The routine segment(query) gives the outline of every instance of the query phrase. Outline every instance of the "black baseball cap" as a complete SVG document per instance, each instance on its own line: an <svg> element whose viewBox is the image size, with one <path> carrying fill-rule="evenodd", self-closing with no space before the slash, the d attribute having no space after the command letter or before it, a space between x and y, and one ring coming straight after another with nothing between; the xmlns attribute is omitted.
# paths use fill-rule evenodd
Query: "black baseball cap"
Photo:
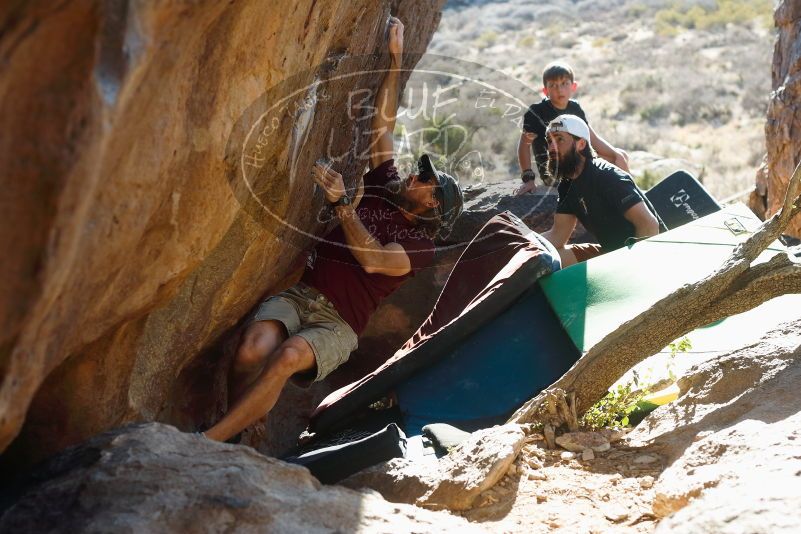
<svg viewBox="0 0 801 534"><path fill-rule="evenodd" d="M418 161L418 171L421 176L425 174L432 175L436 178L438 187L436 188L435 193L439 202L439 209L440 215L443 225L447 228L451 228L463 210L463 194L456 180L450 175L442 171L437 170L428 154L423 154Z"/></svg>

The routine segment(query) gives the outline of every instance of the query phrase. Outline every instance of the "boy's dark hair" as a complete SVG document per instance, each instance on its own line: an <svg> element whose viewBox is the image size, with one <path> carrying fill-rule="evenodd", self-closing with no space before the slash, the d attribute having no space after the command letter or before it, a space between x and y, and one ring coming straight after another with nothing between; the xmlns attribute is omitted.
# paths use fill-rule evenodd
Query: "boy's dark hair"
<svg viewBox="0 0 801 534"><path fill-rule="evenodd" d="M564 62L555 61L548 64L545 68L542 75L543 81L543 87L547 86L548 81L554 80L558 80L565 77L569 78L571 82L574 82L574 74L570 65Z"/></svg>

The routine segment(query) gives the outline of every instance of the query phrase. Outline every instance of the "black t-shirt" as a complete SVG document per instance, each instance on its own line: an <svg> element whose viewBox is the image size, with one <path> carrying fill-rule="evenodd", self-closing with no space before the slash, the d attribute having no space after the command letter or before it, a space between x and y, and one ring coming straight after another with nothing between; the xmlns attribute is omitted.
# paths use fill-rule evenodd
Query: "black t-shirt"
<svg viewBox="0 0 801 534"><path fill-rule="evenodd" d="M635 184L629 174L599 157L586 164L581 174L575 180L561 179L558 188L559 197L556 212L575 215L584 226L595 235L605 252L621 248L629 237L634 237L636 232L633 224L624 217L625 211L643 201L659 222L661 233L667 229L648 200Z"/></svg>
<svg viewBox="0 0 801 534"><path fill-rule="evenodd" d="M579 117L589 124L587 119L585 113L577 101L569 99L568 104L564 110L556 109L548 98L544 98L541 102L531 105L524 116L523 125L523 130L527 132L536 134L537 136L532 145L533 156L541 178L545 176L548 155L546 134L545 136L547 125L554 119L565 114L571 114Z"/></svg>

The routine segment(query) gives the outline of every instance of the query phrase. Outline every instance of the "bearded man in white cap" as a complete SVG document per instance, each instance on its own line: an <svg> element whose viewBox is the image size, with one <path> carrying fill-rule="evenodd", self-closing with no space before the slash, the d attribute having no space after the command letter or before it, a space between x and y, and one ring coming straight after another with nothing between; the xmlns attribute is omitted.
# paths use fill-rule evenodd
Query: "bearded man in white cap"
<svg viewBox="0 0 801 534"><path fill-rule="evenodd" d="M585 121L574 115L562 115L549 123L546 132L548 144L548 171L553 177L561 179L558 186L559 198L552 228L543 234L559 251L563 267L574 264L622 247L632 238L638 239L652 236L667 230L650 202L636 185L629 174L600 158L594 158L590 143L590 130ZM578 220L598 239L598 243L567 244Z"/></svg>

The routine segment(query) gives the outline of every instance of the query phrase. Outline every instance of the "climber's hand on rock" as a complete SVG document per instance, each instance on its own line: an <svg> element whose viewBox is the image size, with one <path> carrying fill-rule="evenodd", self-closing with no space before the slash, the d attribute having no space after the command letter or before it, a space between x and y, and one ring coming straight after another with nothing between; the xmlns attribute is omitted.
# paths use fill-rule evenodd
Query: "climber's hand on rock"
<svg viewBox="0 0 801 534"><path fill-rule="evenodd" d="M390 54L399 58L403 51L403 40L404 24L396 17L390 17L389 38L389 43L388 45Z"/></svg>
<svg viewBox="0 0 801 534"><path fill-rule="evenodd" d="M328 166L317 161L314 166L312 172L313 179L318 185L322 187L325 193L326 200L331 203L337 202L345 193L344 181L341 175Z"/></svg>
<svg viewBox="0 0 801 534"><path fill-rule="evenodd" d="M524 195L528 193L533 192L536 188L535 182L532 180L522 184L522 186L515 191L515 195L518 196Z"/></svg>

